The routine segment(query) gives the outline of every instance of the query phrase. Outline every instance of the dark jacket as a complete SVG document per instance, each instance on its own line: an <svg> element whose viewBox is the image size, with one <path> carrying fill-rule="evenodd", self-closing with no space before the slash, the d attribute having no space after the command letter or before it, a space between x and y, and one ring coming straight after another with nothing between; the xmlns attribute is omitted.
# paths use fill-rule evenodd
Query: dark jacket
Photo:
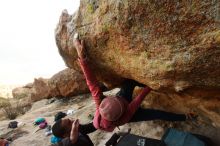
<svg viewBox="0 0 220 146"><path fill-rule="evenodd" d="M94 145L91 140L87 134L91 133L95 131L96 131L96 129L93 125L92 123L88 123L90 124L80 125L79 128L79 136L77 142L73 144L71 143L70 138L65 138L60 142L52 146L94 146Z"/></svg>
<svg viewBox="0 0 220 146"><path fill-rule="evenodd" d="M76 143L72 144L70 140L70 138L66 138L64 139L60 142L53 146L94 146L91 140L88 136L89 135L84 135L80 134Z"/></svg>

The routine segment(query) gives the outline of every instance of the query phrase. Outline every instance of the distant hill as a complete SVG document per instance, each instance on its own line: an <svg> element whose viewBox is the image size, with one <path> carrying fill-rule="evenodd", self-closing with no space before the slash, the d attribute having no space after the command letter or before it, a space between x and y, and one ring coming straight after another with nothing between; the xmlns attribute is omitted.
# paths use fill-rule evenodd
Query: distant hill
<svg viewBox="0 0 220 146"><path fill-rule="evenodd" d="M4 85L0 84L0 97L7 98L12 98L12 90L17 87L22 86L20 85Z"/></svg>

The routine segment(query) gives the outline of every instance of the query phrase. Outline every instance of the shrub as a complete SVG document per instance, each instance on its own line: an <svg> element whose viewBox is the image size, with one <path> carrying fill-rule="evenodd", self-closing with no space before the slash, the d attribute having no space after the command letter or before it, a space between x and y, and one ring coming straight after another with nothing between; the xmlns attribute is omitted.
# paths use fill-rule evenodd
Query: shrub
<svg viewBox="0 0 220 146"><path fill-rule="evenodd" d="M29 94L28 96L28 93L22 93L18 94L13 94L13 98L18 99L28 98Z"/></svg>
<svg viewBox="0 0 220 146"><path fill-rule="evenodd" d="M10 103L8 99L1 97L0 98L0 108L2 108L8 106Z"/></svg>
<svg viewBox="0 0 220 146"><path fill-rule="evenodd" d="M17 103L16 106L12 106L12 105L10 102L8 105L3 107L2 110L3 108L3 112L5 116L5 117L11 120L15 119L18 115L22 114L22 115L26 113L31 107L31 104L29 104Z"/></svg>
<svg viewBox="0 0 220 146"><path fill-rule="evenodd" d="M29 110L30 110L31 106L31 104L30 103L22 104L24 103L20 103L15 106L17 107L15 107L18 112L18 113L23 115L24 114Z"/></svg>
<svg viewBox="0 0 220 146"><path fill-rule="evenodd" d="M11 120L15 119L18 115L19 114L16 108L12 107L12 105L10 104L7 106L5 106L1 109L3 109L3 114L4 112L5 117Z"/></svg>

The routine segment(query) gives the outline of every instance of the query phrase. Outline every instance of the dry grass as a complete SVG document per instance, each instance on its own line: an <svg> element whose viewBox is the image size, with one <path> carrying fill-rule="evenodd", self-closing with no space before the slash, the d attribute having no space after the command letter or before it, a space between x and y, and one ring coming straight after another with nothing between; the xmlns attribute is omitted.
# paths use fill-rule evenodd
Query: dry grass
<svg viewBox="0 0 220 146"><path fill-rule="evenodd" d="M12 107L12 106L10 103L9 105L2 108L4 114L6 118L10 119L11 120L15 119L19 114L19 113L16 108Z"/></svg>
<svg viewBox="0 0 220 146"><path fill-rule="evenodd" d="M17 102L16 105L13 106L10 102L11 101L3 101L5 102L0 102L1 103L3 104L0 104L0 108L1 108L5 117L11 120L15 119L18 115L22 115L26 113L31 107L31 104L30 103L26 103L24 104L21 102Z"/></svg>
<svg viewBox="0 0 220 146"><path fill-rule="evenodd" d="M4 107L6 107L10 104L9 100L3 97L0 97L0 109Z"/></svg>

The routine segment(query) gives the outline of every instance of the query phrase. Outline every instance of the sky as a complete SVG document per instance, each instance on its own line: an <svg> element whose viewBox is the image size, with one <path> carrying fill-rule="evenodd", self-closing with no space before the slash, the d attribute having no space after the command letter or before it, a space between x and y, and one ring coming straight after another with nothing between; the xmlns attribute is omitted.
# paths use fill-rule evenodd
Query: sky
<svg viewBox="0 0 220 146"><path fill-rule="evenodd" d="M49 78L56 73L66 68L64 62L58 52L55 40L54 31L59 20L62 10L67 9L69 14L73 14L77 10L79 6L79 0L1 0L0 3L0 84L24 84L29 83L34 81L34 78L44 77L45 78Z"/></svg>

